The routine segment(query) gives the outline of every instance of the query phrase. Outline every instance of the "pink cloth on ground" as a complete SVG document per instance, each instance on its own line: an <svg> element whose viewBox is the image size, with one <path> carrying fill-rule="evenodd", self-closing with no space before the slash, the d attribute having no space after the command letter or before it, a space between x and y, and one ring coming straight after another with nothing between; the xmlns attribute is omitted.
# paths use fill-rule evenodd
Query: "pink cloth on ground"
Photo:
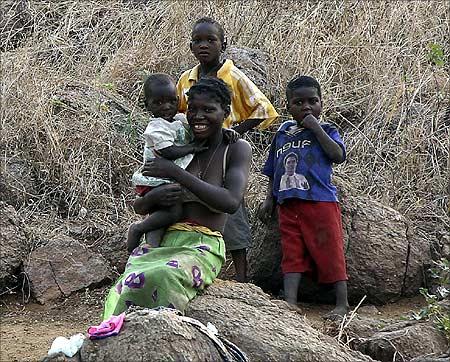
<svg viewBox="0 0 450 362"><path fill-rule="evenodd" d="M117 316L112 316L107 320L103 321L99 326L93 326L89 327L88 332L87 332L90 339L100 339L108 337L117 335L120 331L122 327L124 320L125 316L125 312L124 312Z"/></svg>

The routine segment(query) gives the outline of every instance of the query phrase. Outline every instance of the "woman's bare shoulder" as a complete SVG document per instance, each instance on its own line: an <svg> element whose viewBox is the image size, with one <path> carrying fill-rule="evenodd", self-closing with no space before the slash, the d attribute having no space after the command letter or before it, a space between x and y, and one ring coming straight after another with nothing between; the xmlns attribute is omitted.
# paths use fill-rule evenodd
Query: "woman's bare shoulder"
<svg viewBox="0 0 450 362"><path fill-rule="evenodd" d="M239 139L239 140L229 146L229 154L230 152L229 158L232 159L239 159L243 160L252 158L251 157L252 152L252 148L251 145L247 141L243 139Z"/></svg>

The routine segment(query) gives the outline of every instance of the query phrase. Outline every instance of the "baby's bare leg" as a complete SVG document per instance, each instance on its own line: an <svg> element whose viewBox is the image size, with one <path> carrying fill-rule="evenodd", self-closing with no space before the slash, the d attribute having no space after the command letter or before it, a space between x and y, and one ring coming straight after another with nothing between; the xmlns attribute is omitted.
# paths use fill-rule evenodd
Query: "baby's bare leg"
<svg viewBox="0 0 450 362"><path fill-rule="evenodd" d="M128 251L131 252L134 248L138 246L143 235L146 234L146 241L153 247L158 247L167 227L179 221L182 215L182 203L178 203L168 208L158 210L147 216L143 221L134 223L130 226L128 234Z"/></svg>

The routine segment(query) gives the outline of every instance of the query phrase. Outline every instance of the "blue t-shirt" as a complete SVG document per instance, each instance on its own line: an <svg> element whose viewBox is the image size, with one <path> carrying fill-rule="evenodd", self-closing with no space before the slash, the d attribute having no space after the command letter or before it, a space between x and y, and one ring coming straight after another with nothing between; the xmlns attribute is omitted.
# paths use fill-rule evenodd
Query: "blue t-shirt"
<svg viewBox="0 0 450 362"><path fill-rule="evenodd" d="M298 126L295 121L287 121L280 126L272 142L267 160L264 166L262 173L273 179L273 195L280 204L286 199L291 198L318 201L338 201L336 187L331 183L332 169L332 162L325 153L312 131ZM335 126L327 123L322 123L321 127L343 150L345 159L346 155L345 146Z"/></svg>

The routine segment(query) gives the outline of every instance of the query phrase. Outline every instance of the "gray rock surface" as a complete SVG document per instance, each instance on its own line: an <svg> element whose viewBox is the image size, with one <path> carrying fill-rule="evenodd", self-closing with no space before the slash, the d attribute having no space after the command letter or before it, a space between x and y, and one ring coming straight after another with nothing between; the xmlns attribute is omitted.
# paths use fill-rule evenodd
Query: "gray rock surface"
<svg viewBox="0 0 450 362"><path fill-rule="evenodd" d="M17 276L22 262L30 251L30 247L26 236L24 232L24 227L23 222L18 215L14 207L3 202L0 202L0 290L13 285L18 281Z"/></svg>
<svg viewBox="0 0 450 362"><path fill-rule="evenodd" d="M344 233L345 252L349 277L349 298L351 302L356 303L366 294L368 302L376 304L384 303L404 295L416 294L423 283L424 270L423 265L431 263L430 246L426 239L418 237L408 221L397 211L380 203L365 197L350 195L351 186L340 180L342 217ZM269 290L275 293L282 287L282 279L279 267L281 259L281 249L278 225L275 217L268 226L261 229L255 233L252 247L249 252L249 274L251 279L265 290ZM309 284L304 281L302 285L303 293L310 296L319 292L316 286ZM323 293L332 297L332 293L328 292ZM329 297L326 301L331 302Z"/></svg>
<svg viewBox="0 0 450 362"><path fill-rule="evenodd" d="M241 348L252 361L372 361L369 357L342 347L332 338L324 335L311 327L306 319L282 301L273 301L259 288L253 285L233 282L216 280L214 284L206 289L205 293L189 304L186 315L199 320L203 323L211 322L216 326L220 334Z"/></svg>
<svg viewBox="0 0 450 362"><path fill-rule="evenodd" d="M0 159L0 200L4 201L17 208L19 208L25 205L30 201L32 197L36 195L37 191L36 183L32 168L29 162L15 157L5 157L3 154Z"/></svg>
<svg viewBox="0 0 450 362"><path fill-rule="evenodd" d="M250 80L252 80L265 95L268 96L269 87L268 82L267 72L268 54L261 50L240 46L228 46L222 57L231 59L237 68L238 68L244 72Z"/></svg>
<svg viewBox="0 0 450 362"><path fill-rule="evenodd" d="M449 346L446 339L431 323L404 322L384 327L381 331L362 341L357 347L359 351L370 356L375 359L383 362L400 361L407 361L420 356L430 354L443 354L448 350Z"/></svg>
<svg viewBox="0 0 450 362"><path fill-rule="evenodd" d="M95 341L87 340L83 345L81 351L81 360L85 362L112 361L222 361L221 356L212 341L195 327L188 323L182 321L180 317L170 312L162 312L155 314L149 314L145 308L128 314L123 327L119 335L112 337Z"/></svg>
<svg viewBox="0 0 450 362"><path fill-rule="evenodd" d="M92 285L98 285L110 279L110 268L106 260L100 255L92 252L75 240L67 239L58 239L60 240L51 241L45 245L34 250L27 261L25 262L24 269L28 276L33 294L40 303L44 303L48 301L67 296L76 291Z"/></svg>

